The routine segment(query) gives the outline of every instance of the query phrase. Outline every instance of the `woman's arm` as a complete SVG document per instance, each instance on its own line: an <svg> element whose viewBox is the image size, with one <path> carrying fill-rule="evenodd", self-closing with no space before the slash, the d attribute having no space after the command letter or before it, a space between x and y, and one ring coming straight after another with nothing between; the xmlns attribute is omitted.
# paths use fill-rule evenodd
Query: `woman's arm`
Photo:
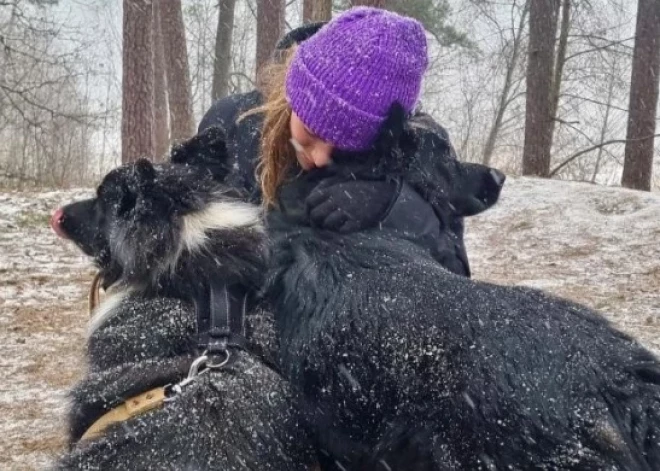
<svg viewBox="0 0 660 471"><path fill-rule="evenodd" d="M382 228L394 230L400 233L405 238L429 250L434 259L450 271L457 274L469 277L471 273L463 238L463 218L452 214L438 215L430 204L426 201L412 188L404 182L389 212L380 224Z"/></svg>
<svg viewBox="0 0 660 471"><path fill-rule="evenodd" d="M469 276L470 272L462 236L462 220L449 213L438 215L432 206L405 182L398 179L389 181L357 180L326 185L322 183L310 193L306 200L307 214L312 225L327 230L346 233L369 229L387 229L395 231L402 237L426 248L433 257L447 269L459 275Z"/></svg>

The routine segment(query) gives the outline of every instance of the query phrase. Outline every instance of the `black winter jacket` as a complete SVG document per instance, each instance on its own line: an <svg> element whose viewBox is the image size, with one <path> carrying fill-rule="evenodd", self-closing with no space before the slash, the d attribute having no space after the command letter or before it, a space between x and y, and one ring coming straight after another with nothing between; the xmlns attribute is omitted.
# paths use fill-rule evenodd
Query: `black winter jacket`
<svg viewBox="0 0 660 471"><path fill-rule="evenodd" d="M398 187L398 194L389 212L381 223L383 227L400 231L407 238L428 249L432 257L452 272L466 276L471 276L463 238L463 218L454 216L440 217L433 206L426 201L408 183L404 182ZM258 203L261 199L260 189L255 177L255 171L258 160L260 131L262 120L260 115L250 115L237 122L238 117L262 103L261 95L257 90L245 94L233 95L217 101L207 112L200 123L198 130L199 134L214 125L222 128L227 137L226 144L228 157L231 161L226 163L230 171L224 182L248 194L251 202ZM435 136L434 148L426 151L432 152L437 159L455 159L455 155L445 130L426 115L419 115L413 119L420 128L425 128L425 132L433 132Z"/></svg>

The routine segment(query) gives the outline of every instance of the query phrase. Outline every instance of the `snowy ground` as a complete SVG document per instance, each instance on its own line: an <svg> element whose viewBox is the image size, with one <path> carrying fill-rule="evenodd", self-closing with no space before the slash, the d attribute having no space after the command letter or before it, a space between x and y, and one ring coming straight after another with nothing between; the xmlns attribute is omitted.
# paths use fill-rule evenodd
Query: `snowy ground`
<svg viewBox="0 0 660 471"><path fill-rule="evenodd" d="M55 207L89 193L78 191L33 194L21 193L0 193L0 372L3 376L0 389L0 470L43 469L50 456L63 445L65 393L81 371L82 342L86 315L86 290L93 273L87 260L72 246L57 240L48 226L49 215Z"/></svg>
<svg viewBox="0 0 660 471"><path fill-rule="evenodd" d="M469 221L466 235L468 252L475 278L506 284L526 285L546 290L600 310L623 330L638 337L651 349L660 354L660 195L581 183L522 178L509 178L500 201L495 208Z"/></svg>
<svg viewBox="0 0 660 471"><path fill-rule="evenodd" d="M600 309L624 330L636 336L660 354L660 196L582 184L518 178L509 178L500 204L493 210L469 221L467 233L468 249L475 277L504 284L523 284L542 288ZM87 292L93 273L87 261L71 245L56 239L47 226L48 216L56 206L90 193L81 191L39 193L0 193L0 372L4 377L0 387L0 469L42 469L63 445L65 394L82 370L83 333L87 316Z"/></svg>

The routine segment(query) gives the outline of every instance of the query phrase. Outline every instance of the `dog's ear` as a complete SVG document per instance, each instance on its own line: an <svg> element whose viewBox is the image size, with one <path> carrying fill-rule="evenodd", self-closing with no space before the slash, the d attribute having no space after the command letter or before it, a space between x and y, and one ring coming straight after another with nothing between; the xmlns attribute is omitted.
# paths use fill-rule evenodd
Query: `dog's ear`
<svg viewBox="0 0 660 471"><path fill-rule="evenodd" d="M450 197L450 202L455 213L459 216L466 217L478 214L490 208L498 201L501 191L507 177L501 172L495 169L479 164L473 163L460 163L462 170L458 176Z"/></svg>
<svg viewBox="0 0 660 471"><path fill-rule="evenodd" d="M136 186L123 181L116 189L118 197L117 212L117 216L123 217L133 211L136 205L139 190Z"/></svg>
<svg viewBox="0 0 660 471"><path fill-rule="evenodd" d="M156 171L154 167L150 161L146 159L142 158L135 162L134 167L135 174L138 180L138 185L141 186L148 185L154 182L156 175Z"/></svg>
<svg viewBox="0 0 660 471"><path fill-rule="evenodd" d="M155 190L157 183L157 173L153 164L148 159L139 159L131 165L125 168L125 172L122 177L115 186L117 193L117 215L121 217L134 218L140 216L148 217L152 213L157 199L161 207L164 204L159 200L168 199L166 194Z"/></svg>
<svg viewBox="0 0 660 471"><path fill-rule="evenodd" d="M133 183L128 186L122 199L122 205L126 211L132 210L133 216L137 216L147 214L153 210L153 202L151 201L158 192L152 191L156 181L156 171L152 163L146 159L138 159L133 166Z"/></svg>
<svg viewBox="0 0 660 471"><path fill-rule="evenodd" d="M374 142L373 147L375 151L382 154L389 151L397 145L403 133L406 119L406 111L400 103L396 102L391 105L391 106L385 119Z"/></svg>
<svg viewBox="0 0 660 471"><path fill-rule="evenodd" d="M171 163L198 166L206 169L211 172L214 178L218 181L224 180L230 171L229 158L227 147L227 134L225 129L221 126L211 126L195 136L184 142L173 146L170 157Z"/></svg>
<svg viewBox="0 0 660 471"><path fill-rule="evenodd" d="M399 141L404 133L404 127L406 120L406 113L404 108L396 101L391 107L372 144L363 151L351 151L334 149L332 155L332 165L327 167L328 174L353 178L357 175L364 179L378 179L388 176L401 174L406 164ZM317 169L313 171L318 175Z"/></svg>
<svg viewBox="0 0 660 471"><path fill-rule="evenodd" d="M396 102L391 105L386 118L381 127L372 147L371 157L373 160L369 164L375 171L377 175L390 175L402 173L405 167L406 161L401 147L401 143L407 117L407 113L400 103Z"/></svg>

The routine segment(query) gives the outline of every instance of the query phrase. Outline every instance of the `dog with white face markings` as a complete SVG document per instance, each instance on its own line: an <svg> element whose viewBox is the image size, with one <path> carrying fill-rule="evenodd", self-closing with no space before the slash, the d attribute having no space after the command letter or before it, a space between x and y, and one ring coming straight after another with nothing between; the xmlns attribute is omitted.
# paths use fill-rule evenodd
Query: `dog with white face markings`
<svg viewBox="0 0 660 471"><path fill-rule="evenodd" d="M243 201L241 196L217 183L213 176L195 167L175 164L155 166L144 160L112 170L101 183L94 198L69 204L55 212L50 223L58 235L75 243L98 266L104 289L111 294L96 310L90 323L87 350L88 369L82 381L71 390L70 425L70 449L56 464L54 469L217 469L284 470L311 469L315 461L308 438L298 423L291 391L274 366L276 346L271 313L254 297L262 282L265 238L260 209ZM197 307L210 286L228 286L226 303L238 302L243 313L241 331L246 343L232 350L232 360L217 371L209 369L187 381L199 352Z"/></svg>

